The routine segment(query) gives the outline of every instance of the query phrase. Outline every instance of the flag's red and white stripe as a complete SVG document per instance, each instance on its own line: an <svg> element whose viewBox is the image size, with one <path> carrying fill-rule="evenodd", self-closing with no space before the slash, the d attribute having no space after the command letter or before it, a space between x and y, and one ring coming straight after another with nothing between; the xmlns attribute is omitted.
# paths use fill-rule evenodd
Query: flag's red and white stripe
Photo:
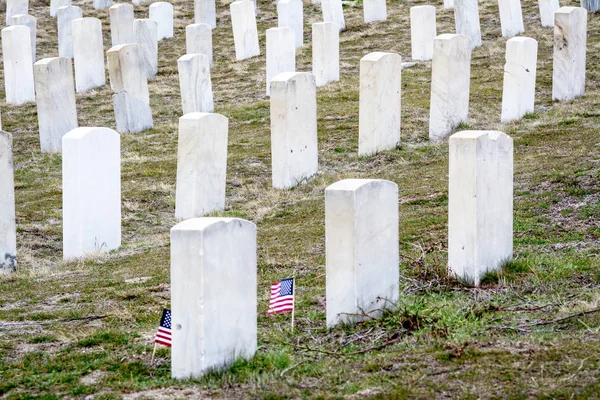
<svg viewBox="0 0 600 400"><path fill-rule="evenodd" d="M268 313L270 315L275 313L290 312L294 309L294 295L281 296L281 281L271 285L271 295Z"/></svg>
<svg viewBox="0 0 600 400"><path fill-rule="evenodd" d="M165 327L159 327L157 331L155 339L155 343L157 343L166 346L171 347L171 329L163 328Z"/></svg>

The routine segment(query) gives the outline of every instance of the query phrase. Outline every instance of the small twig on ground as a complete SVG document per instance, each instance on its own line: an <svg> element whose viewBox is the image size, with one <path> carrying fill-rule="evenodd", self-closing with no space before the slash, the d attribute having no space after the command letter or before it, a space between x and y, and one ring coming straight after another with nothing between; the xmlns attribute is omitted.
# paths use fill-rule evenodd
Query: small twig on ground
<svg viewBox="0 0 600 400"><path fill-rule="evenodd" d="M569 315L561 318L549 321L541 321L533 323L522 325L519 327L525 327L549 325L550 324L558 323L574 318L595 313L600 312L600 308L595 308L597 309L594 309L578 313Z"/></svg>
<svg viewBox="0 0 600 400"><path fill-rule="evenodd" d="M284 369L280 374L280 377L283 377L285 374L286 373L295 368L306 361L307 360L303 360L289 367Z"/></svg>
<svg viewBox="0 0 600 400"><path fill-rule="evenodd" d="M490 327L490 329L511 330L519 331L524 332L528 332L532 331L524 328L526 328L538 326L542 326L559 323L566 321L570 319L587 315L595 313L600 312L600 308L590 310L570 315L564 317L548 321L540 321L524 324L513 326L505 326L507 325L500 326L496 326Z"/></svg>

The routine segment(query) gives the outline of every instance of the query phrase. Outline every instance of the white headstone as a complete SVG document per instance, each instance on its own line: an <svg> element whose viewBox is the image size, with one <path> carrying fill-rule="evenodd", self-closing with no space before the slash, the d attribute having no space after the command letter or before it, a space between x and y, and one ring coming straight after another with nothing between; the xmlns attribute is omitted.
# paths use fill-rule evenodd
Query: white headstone
<svg viewBox="0 0 600 400"><path fill-rule="evenodd" d="M18 25L5 28L1 30L2 40L2 52L4 68L4 81L6 97L6 102L10 104L22 104L28 102L35 101L35 97L33 73L33 69L30 38L30 29L25 26Z"/></svg>
<svg viewBox="0 0 600 400"><path fill-rule="evenodd" d="M114 4L109 8L111 35L111 39L112 47L121 44L133 43L133 28L134 14L133 5L126 3Z"/></svg>
<svg viewBox="0 0 600 400"><path fill-rule="evenodd" d="M500 16L502 36L507 37L512 37L524 32L523 20L520 0L498 0Z"/></svg>
<svg viewBox="0 0 600 400"><path fill-rule="evenodd" d="M171 229L171 278L172 346L171 351L172 379L198 378L211 370L224 368L240 357L251 358L257 350L257 281L256 226L249 221L235 218L194 218L182 222Z"/></svg>
<svg viewBox="0 0 600 400"><path fill-rule="evenodd" d="M179 119L179 129L177 163L177 176L175 216L179 219L187 219L201 216L214 211L223 211L225 203L225 197L228 133L228 119L220 114L194 112L185 115Z"/></svg>
<svg viewBox="0 0 600 400"><path fill-rule="evenodd" d="M93 3L94 9L104 9L108 8L112 6L113 2L112 0L93 0Z"/></svg>
<svg viewBox="0 0 600 400"><path fill-rule="evenodd" d="M474 48L482 45L481 33L478 6L478 0L455 0L454 5L455 25L457 34L465 35L471 39L471 46Z"/></svg>
<svg viewBox="0 0 600 400"><path fill-rule="evenodd" d="M318 169L316 95L315 77L310 73L297 72L287 72L275 76L271 81L270 115L271 121L272 184L274 188L285 189L293 187L317 173Z"/></svg>
<svg viewBox="0 0 600 400"><path fill-rule="evenodd" d="M323 22L333 22L338 26L340 31L345 29L345 23L343 10L342 5L342 0L322 0L321 5L323 16Z"/></svg>
<svg viewBox="0 0 600 400"><path fill-rule="evenodd" d="M303 45L304 34L303 25L304 18L303 13L303 4L302 0L281 0L277 3L278 23L278 28L287 27L293 30L295 38L295 47L302 47Z"/></svg>
<svg viewBox="0 0 600 400"><path fill-rule="evenodd" d="M72 21L83 17L82 9L76 6L65 6L58 8L57 13L58 39L58 45L59 57L73 58L72 28Z"/></svg>
<svg viewBox="0 0 600 400"><path fill-rule="evenodd" d="M554 15L556 11L560 8L559 0L538 0L540 14L542 27L554 27Z"/></svg>
<svg viewBox="0 0 600 400"><path fill-rule="evenodd" d="M401 112L401 73L402 67L401 56L395 53L374 52L363 57L360 62L360 98L359 121L359 147L358 152L359 156L370 155L384 150L393 149L400 144Z"/></svg>
<svg viewBox="0 0 600 400"><path fill-rule="evenodd" d="M158 70L158 24L156 21L148 19L137 19L133 21L134 43L137 43L141 45L142 49L144 63L148 77L151 78L157 74Z"/></svg>
<svg viewBox="0 0 600 400"><path fill-rule="evenodd" d="M91 89L106 85L103 42L101 21L96 18L82 18L72 21L73 39L74 61L76 92L85 92Z"/></svg>
<svg viewBox="0 0 600 400"><path fill-rule="evenodd" d="M25 14L26 16L29 12L28 8L29 4L29 0L6 0L6 25L9 26L11 25L11 20L14 15Z"/></svg>
<svg viewBox="0 0 600 400"><path fill-rule="evenodd" d="M37 26L37 22L36 18L30 15L21 14L17 14L12 17L11 21L11 25L20 25L27 26L30 30L31 49L32 55L32 62L34 63L36 60L36 40Z"/></svg>
<svg viewBox="0 0 600 400"><path fill-rule="evenodd" d="M600 0L580 0L580 3L581 7L586 9L590 12L595 12L600 11Z"/></svg>
<svg viewBox="0 0 600 400"><path fill-rule="evenodd" d="M424 61L431 60L433 55L433 47L434 39L437 34L436 25L436 11L434 6L425 5L427 6L415 6L410 8L411 34L411 55L413 60Z"/></svg>
<svg viewBox="0 0 600 400"><path fill-rule="evenodd" d="M135 133L152 128L153 124L149 98L146 70L143 59L142 48L140 44L126 44L113 47L107 52L108 65L111 87L115 93L113 99L117 131L124 133Z"/></svg>
<svg viewBox="0 0 600 400"><path fill-rule="evenodd" d="M63 204L63 258L68 259L116 249L121 245L121 198L120 137L118 133L108 128L92 127L81 127L71 131L64 136L62 146Z"/></svg>
<svg viewBox="0 0 600 400"><path fill-rule="evenodd" d="M255 13L255 6L253 2L249 0L238 0L230 4L231 17L236 56L236 60L242 60L260 55L260 51L258 37Z"/></svg>
<svg viewBox="0 0 600 400"><path fill-rule="evenodd" d="M450 274L477 286L487 272L496 270L512 258L513 232L513 140L506 134L496 131L462 131L451 136L449 140L448 251L448 269Z"/></svg>
<svg viewBox="0 0 600 400"><path fill-rule="evenodd" d="M330 82L334 82L339 81L340 74L339 69L339 31L338 26L334 23L326 22L316 23L312 25L312 71L315 76L317 86L322 86Z"/></svg>
<svg viewBox="0 0 600 400"><path fill-rule="evenodd" d="M454 0L443 0L443 8L448 9L453 9L454 7Z"/></svg>
<svg viewBox="0 0 600 400"><path fill-rule="evenodd" d="M207 24L202 23L198 24L193 24L186 26L186 54L205 54L209 59L211 67L213 63L212 36L212 28Z"/></svg>
<svg viewBox="0 0 600 400"><path fill-rule="evenodd" d="M363 0L364 23L369 23L379 21L383 21L387 19L386 0Z"/></svg>
<svg viewBox="0 0 600 400"><path fill-rule="evenodd" d="M434 45L432 69L429 140L440 140L446 137L461 123L466 123L468 118L470 81L471 46L469 37L463 35L443 34L434 38Z"/></svg>
<svg viewBox="0 0 600 400"><path fill-rule="evenodd" d="M208 24L212 29L216 28L216 9L215 0L194 0L194 20L195 24Z"/></svg>
<svg viewBox="0 0 600 400"><path fill-rule="evenodd" d="M578 7L562 7L555 13L554 36L553 77L553 85L552 96L553 100L564 101L568 101L585 94L586 75L586 49L587 27L587 13L586 9Z"/></svg>
<svg viewBox="0 0 600 400"><path fill-rule="evenodd" d="M208 58L202 54L188 54L179 58L177 62L183 111L183 114L198 112L210 112L214 111L213 97L210 73L210 66Z"/></svg>
<svg viewBox="0 0 600 400"><path fill-rule="evenodd" d="M14 184L14 172L12 142L12 135L6 132L0 130L0 274L6 274L15 271L17 266L16 253L16 220L15 207Z"/></svg>
<svg viewBox="0 0 600 400"><path fill-rule="evenodd" d="M507 122L513 120L522 118L526 113L532 113L534 109L538 43L535 39L524 37L516 37L507 41L506 48L506 63L504 67L504 80L502 106L501 122Z"/></svg>
<svg viewBox="0 0 600 400"><path fill-rule="evenodd" d="M58 8L60 7L67 6L71 6L72 4L72 0L50 0L50 16L52 17L56 17Z"/></svg>
<svg viewBox="0 0 600 400"><path fill-rule="evenodd" d="M399 235L398 188L396 184L387 180L369 179L347 179L334 183L325 189L326 267L326 317L327 327L331 327L339 323L352 323L367 319L360 314L364 313L375 318L380 310L396 303L399 297Z"/></svg>
<svg viewBox="0 0 600 400"><path fill-rule="evenodd" d="M40 139L41 151L45 153L61 152L62 148L62 139L65 134L78 127L77 115L73 74L72 61L68 58L56 57L52 58L45 58L35 63L33 67L34 69L36 100Z"/></svg>
<svg viewBox="0 0 600 400"><path fill-rule="evenodd" d="M158 24L158 40L160 40L173 37L173 4L166 2L157 2L150 5L149 10L149 18L156 21Z"/></svg>
<svg viewBox="0 0 600 400"><path fill-rule="evenodd" d="M295 33L290 27L281 27L279 28L271 28L266 31L266 95L270 96L270 87L271 79L277 75L284 72L295 72Z"/></svg>

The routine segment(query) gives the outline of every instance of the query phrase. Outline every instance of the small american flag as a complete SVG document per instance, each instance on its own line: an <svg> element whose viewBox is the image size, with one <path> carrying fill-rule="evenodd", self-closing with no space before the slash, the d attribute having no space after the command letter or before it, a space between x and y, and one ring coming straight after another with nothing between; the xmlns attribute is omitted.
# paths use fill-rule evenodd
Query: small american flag
<svg viewBox="0 0 600 400"><path fill-rule="evenodd" d="M167 309L163 309L159 327L157 331L155 339L155 343L157 343L171 348L171 310Z"/></svg>
<svg viewBox="0 0 600 400"><path fill-rule="evenodd" d="M294 308L294 278L287 278L271 285L271 294L268 314L270 315L276 313L291 312Z"/></svg>

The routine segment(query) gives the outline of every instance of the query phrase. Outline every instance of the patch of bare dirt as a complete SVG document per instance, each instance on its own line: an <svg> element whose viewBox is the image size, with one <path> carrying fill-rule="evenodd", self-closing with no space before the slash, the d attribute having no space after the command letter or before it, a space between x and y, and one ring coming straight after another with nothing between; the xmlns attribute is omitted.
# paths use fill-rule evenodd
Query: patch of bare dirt
<svg viewBox="0 0 600 400"><path fill-rule="evenodd" d="M107 376L106 372L98 370L96 370L80 378L79 383L85 385L90 386L95 385L99 383Z"/></svg>

